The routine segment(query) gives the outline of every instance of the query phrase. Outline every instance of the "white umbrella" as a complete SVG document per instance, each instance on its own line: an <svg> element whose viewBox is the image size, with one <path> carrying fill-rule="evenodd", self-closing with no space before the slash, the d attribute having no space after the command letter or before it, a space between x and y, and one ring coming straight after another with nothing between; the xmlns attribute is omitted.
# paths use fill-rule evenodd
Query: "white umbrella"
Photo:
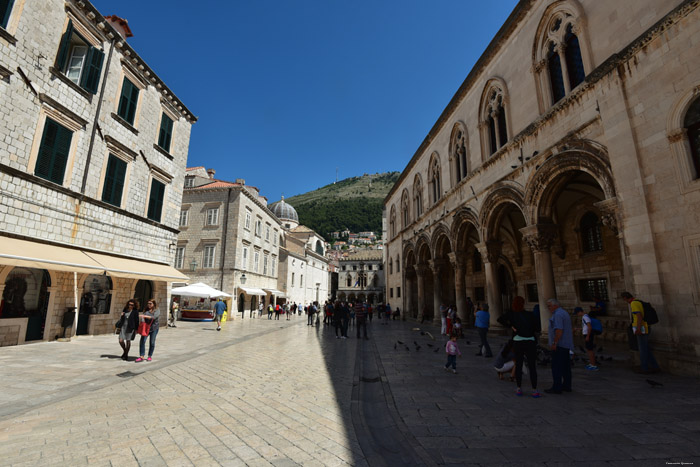
<svg viewBox="0 0 700 467"><path fill-rule="evenodd" d="M181 287L173 288L171 292L174 295L180 295L196 297L211 298L224 297L229 298L231 295L213 288L203 283L196 283Z"/></svg>

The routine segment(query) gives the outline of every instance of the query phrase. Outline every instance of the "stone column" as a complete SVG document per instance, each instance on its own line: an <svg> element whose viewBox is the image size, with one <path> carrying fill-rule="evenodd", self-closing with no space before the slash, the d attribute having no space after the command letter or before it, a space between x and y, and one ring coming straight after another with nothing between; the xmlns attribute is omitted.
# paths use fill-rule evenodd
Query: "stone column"
<svg viewBox="0 0 700 467"><path fill-rule="evenodd" d="M457 315L459 317L463 324L466 324L467 312L466 296L465 277L465 263L464 258L458 257L456 253L449 253L449 259L453 267L455 274L455 288Z"/></svg>
<svg viewBox="0 0 700 467"><path fill-rule="evenodd" d="M426 303L425 298L425 275L427 268L427 266L423 264L417 264L415 268L417 280L417 304L418 308L416 317L420 317L423 312Z"/></svg>
<svg viewBox="0 0 700 467"><path fill-rule="evenodd" d="M441 324L441 320L440 307L442 303L442 294L440 276L444 266L445 261L440 259L428 261L433 273L433 296L434 310L433 323L439 325Z"/></svg>
<svg viewBox="0 0 700 467"><path fill-rule="evenodd" d="M543 333L547 333L548 322L551 315L546 304L546 300L550 298L556 298L556 292L551 255L551 247L557 236L557 226L553 224L536 224L519 229L523 237L533 251L534 255L538 292L538 299L540 307L540 317Z"/></svg>
<svg viewBox="0 0 700 467"><path fill-rule="evenodd" d="M502 312L500 288L497 273L498 260L501 254L502 242L498 240L490 240L476 245L482 257L485 272L487 299L487 304L489 305L490 321L491 325L498 325L497 319L501 316Z"/></svg>

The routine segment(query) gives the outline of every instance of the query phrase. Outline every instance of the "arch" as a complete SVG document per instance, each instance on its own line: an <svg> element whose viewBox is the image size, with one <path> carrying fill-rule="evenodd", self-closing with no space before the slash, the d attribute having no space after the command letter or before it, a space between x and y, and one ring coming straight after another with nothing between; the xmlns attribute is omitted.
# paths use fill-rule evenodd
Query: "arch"
<svg viewBox="0 0 700 467"><path fill-rule="evenodd" d="M506 144L509 139L510 130L509 99L507 87L505 81L499 77L493 77L486 82L480 99L479 114L479 126L481 131L482 151L482 160L486 159L495 153Z"/></svg>
<svg viewBox="0 0 700 467"><path fill-rule="evenodd" d="M437 225L433 231L430 246L431 250L433 253L433 258L437 257L437 252L441 250L439 247L444 245L444 242L447 242L447 251L449 252L453 251L452 246L453 242L450 235L450 229L442 222Z"/></svg>
<svg viewBox="0 0 700 467"><path fill-rule="evenodd" d="M418 261L418 263L422 263L433 258L430 246L430 240L425 234L421 234L416 241L416 245L415 250Z"/></svg>
<svg viewBox="0 0 700 467"><path fill-rule="evenodd" d="M686 192L693 189L700 189L700 160L695 157L700 157L700 146L695 151L689 136L687 117L689 112L700 103L700 82L682 94L676 101L667 118L667 136L671 146L675 164L676 174L681 186L682 192Z"/></svg>
<svg viewBox="0 0 700 467"><path fill-rule="evenodd" d="M459 121L454 124L450 138L449 149L448 155L449 155L451 177L453 188L462 180L467 177L469 172L468 161L468 137L466 127L463 122Z"/></svg>
<svg viewBox="0 0 700 467"><path fill-rule="evenodd" d="M436 151L431 156L429 164L428 181L431 205L435 204L442 198L442 184L440 156Z"/></svg>
<svg viewBox="0 0 700 467"><path fill-rule="evenodd" d="M390 211L390 220L389 218L390 234L391 238L393 238L397 235L396 224L397 220L396 219L396 208L395 204L392 204Z"/></svg>
<svg viewBox="0 0 700 467"><path fill-rule="evenodd" d="M417 173L414 178L413 187L413 193L414 215L414 219L417 220L422 216L423 212L423 183L422 178L420 173Z"/></svg>
<svg viewBox="0 0 700 467"><path fill-rule="evenodd" d="M479 232L480 228L480 225L476 209L470 206L464 206L457 209L453 217L451 228L451 237L455 242L455 247L457 247L457 241L464 230L472 226Z"/></svg>
<svg viewBox="0 0 700 467"><path fill-rule="evenodd" d="M404 229L408 227L411 222L410 209L410 198L409 194L408 189L404 188L401 198L401 214L402 228Z"/></svg>
<svg viewBox="0 0 700 467"><path fill-rule="evenodd" d="M604 194L604 199L612 199L616 196L612 174L607 153L603 145L587 140L576 140L561 144L558 148L560 152L546 160L539 169L531 174L526 186L525 197L525 203L529 208L528 212L525 217L529 225L537 224L542 219L548 219L552 216L550 210L553 203L551 197L556 195L560 188L566 184L566 177L561 176L566 173L579 171L589 174L598 183Z"/></svg>
<svg viewBox="0 0 700 467"><path fill-rule="evenodd" d="M484 240L490 239L504 212L504 207L509 204L515 205L522 214L525 219L527 219L524 197L522 190L512 182L502 182L495 184L493 188L482 205L480 213L480 224L482 228L482 233L481 238Z"/></svg>

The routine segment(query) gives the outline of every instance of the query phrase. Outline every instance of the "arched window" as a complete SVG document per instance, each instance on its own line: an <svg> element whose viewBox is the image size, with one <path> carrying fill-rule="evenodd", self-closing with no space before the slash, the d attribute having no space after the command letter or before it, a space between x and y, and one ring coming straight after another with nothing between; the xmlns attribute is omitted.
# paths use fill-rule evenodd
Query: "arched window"
<svg viewBox="0 0 700 467"><path fill-rule="evenodd" d="M396 236L396 209L395 205L392 205L390 213L389 227L390 229L390 235L392 238Z"/></svg>
<svg viewBox="0 0 700 467"><path fill-rule="evenodd" d="M508 140L508 128L506 114L507 97L506 96L504 83L499 79L493 79L488 82L482 97L480 124L482 131L482 137L484 152L486 154L491 155L498 151Z"/></svg>
<svg viewBox="0 0 700 467"><path fill-rule="evenodd" d="M585 41L580 40L583 28L583 13L575 2L565 0L551 4L539 23L533 56L535 60L534 66L540 99L540 111L544 112L550 105L554 104L563 98L584 81L586 75L582 45Z"/></svg>
<svg viewBox="0 0 700 467"><path fill-rule="evenodd" d="M449 151L452 170L453 172L453 184L455 185L467 176L468 172L468 168L467 164L468 160L467 155L467 137L465 127L460 123L456 123L453 128L450 143L450 151Z"/></svg>
<svg viewBox="0 0 700 467"><path fill-rule="evenodd" d="M396 267L397 273L400 272L401 268L400 267L400 258L397 254L396 261Z"/></svg>
<svg viewBox="0 0 700 467"><path fill-rule="evenodd" d="M603 250L603 245L599 219L593 212L588 212L581 218L580 225L580 232L583 252L588 253Z"/></svg>
<svg viewBox="0 0 700 467"><path fill-rule="evenodd" d="M692 103L687 112L684 119L684 126L690 146L692 163L692 167L694 170L693 178L696 179L700 178L700 97Z"/></svg>
<svg viewBox="0 0 700 467"><path fill-rule="evenodd" d="M389 260L389 274L393 274L393 261L391 257Z"/></svg>
<svg viewBox="0 0 700 467"><path fill-rule="evenodd" d="M441 188L440 165L439 158L437 154L434 154L430 163L429 174L429 178L428 183L431 196L431 203L434 204L438 202L441 197Z"/></svg>
<svg viewBox="0 0 700 467"><path fill-rule="evenodd" d="M423 202L422 193L423 189L422 184L422 180L420 174L416 174L414 180L413 189L414 211L415 219L419 219L423 212Z"/></svg>
<svg viewBox="0 0 700 467"><path fill-rule="evenodd" d="M320 254L318 255L323 255L324 253L323 245L322 244L320 240L317 240L315 248L316 253Z"/></svg>
<svg viewBox="0 0 700 467"><path fill-rule="evenodd" d="M410 199L409 194L407 189L404 189L401 200L402 227L402 228L406 228L410 223Z"/></svg>
<svg viewBox="0 0 700 467"><path fill-rule="evenodd" d="M348 274L346 278L346 286L348 287L352 287L353 283L352 282L352 274Z"/></svg>

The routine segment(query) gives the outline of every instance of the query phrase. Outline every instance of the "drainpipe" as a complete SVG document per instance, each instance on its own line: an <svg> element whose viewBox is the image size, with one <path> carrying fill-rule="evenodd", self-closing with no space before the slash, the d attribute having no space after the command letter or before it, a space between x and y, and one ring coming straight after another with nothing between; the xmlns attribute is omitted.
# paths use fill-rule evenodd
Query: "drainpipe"
<svg viewBox="0 0 700 467"><path fill-rule="evenodd" d="M227 195L226 209L224 213L224 223L222 243L222 249L220 265L221 273L220 285L219 290L224 291L224 265L226 249L227 242L228 220L230 202L232 189L229 187Z"/></svg>
<svg viewBox="0 0 700 467"><path fill-rule="evenodd" d="M87 181L93 147L103 100L109 69L114 48L114 39L110 43L110 50L108 56L99 97L91 134L89 146L86 158L84 173L81 186L81 194L84 195Z"/></svg>

